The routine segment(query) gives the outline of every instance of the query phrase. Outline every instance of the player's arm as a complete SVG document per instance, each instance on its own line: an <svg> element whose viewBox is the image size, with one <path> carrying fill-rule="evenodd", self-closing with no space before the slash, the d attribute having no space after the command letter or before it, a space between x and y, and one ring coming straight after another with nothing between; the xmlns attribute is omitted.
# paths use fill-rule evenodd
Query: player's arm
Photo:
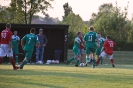
<svg viewBox="0 0 133 88"><path fill-rule="evenodd" d="M26 34L21 40L21 46L23 50L24 48L24 47L26 39Z"/></svg>
<svg viewBox="0 0 133 88"><path fill-rule="evenodd" d="M14 47L12 45L12 33L9 33L8 39L9 43L8 44L10 48Z"/></svg>
<svg viewBox="0 0 133 88"><path fill-rule="evenodd" d="M17 39L18 42L18 46L20 42L20 37L18 35L18 41Z"/></svg>
<svg viewBox="0 0 133 88"><path fill-rule="evenodd" d="M36 42L36 46L39 47L40 47L40 43L37 35L35 41Z"/></svg>

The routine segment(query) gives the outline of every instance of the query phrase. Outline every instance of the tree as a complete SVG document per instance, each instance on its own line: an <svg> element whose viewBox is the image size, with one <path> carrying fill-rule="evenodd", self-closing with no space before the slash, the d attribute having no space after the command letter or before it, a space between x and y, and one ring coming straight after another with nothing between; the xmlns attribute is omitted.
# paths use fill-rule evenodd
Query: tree
<svg viewBox="0 0 133 88"><path fill-rule="evenodd" d="M73 12L71 7L69 6L68 2L63 5L64 11L64 15L63 17L62 15L63 19L69 15L69 14Z"/></svg>
<svg viewBox="0 0 133 88"><path fill-rule="evenodd" d="M52 8L51 4L49 3L55 0L11 0L10 7L7 7L5 8L8 13L9 13L10 21L14 23L22 23L22 22L26 24L31 24L32 19L34 15L40 12L44 14L45 16L46 14L46 10L47 12L48 8Z"/></svg>
<svg viewBox="0 0 133 88"><path fill-rule="evenodd" d="M69 44L69 48L72 48L73 44L73 41L76 36L77 32L80 31L84 33L88 32L87 31L87 27L85 23L84 23L82 19L79 15L75 15L74 13L70 13L67 17L64 18L61 24L68 24L69 25L68 36Z"/></svg>

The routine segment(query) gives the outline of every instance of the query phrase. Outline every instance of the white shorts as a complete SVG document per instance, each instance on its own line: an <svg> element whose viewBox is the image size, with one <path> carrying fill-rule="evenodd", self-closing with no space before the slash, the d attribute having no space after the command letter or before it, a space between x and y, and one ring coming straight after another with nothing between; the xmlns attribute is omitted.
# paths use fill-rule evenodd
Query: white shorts
<svg viewBox="0 0 133 88"><path fill-rule="evenodd" d="M84 54L84 48L82 49L80 49L80 54Z"/></svg>
<svg viewBox="0 0 133 88"><path fill-rule="evenodd" d="M11 57L13 56L13 52L11 48L11 52L10 50L9 52L10 48L8 44L1 44L0 49L0 57L6 57L4 56Z"/></svg>
<svg viewBox="0 0 133 88"><path fill-rule="evenodd" d="M111 55L106 54L104 51L99 55L103 58L106 58L108 55L109 59L113 59L113 54Z"/></svg>

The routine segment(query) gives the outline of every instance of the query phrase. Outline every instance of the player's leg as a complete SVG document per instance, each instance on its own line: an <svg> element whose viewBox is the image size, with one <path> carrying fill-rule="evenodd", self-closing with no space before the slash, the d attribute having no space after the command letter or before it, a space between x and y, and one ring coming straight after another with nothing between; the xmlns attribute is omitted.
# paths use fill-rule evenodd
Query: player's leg
<svg viewBox="0 0 133 88"><path fill-rule="evenodd" d="M29 59L31 59L32 55L32 51L25 51L25 57L23 61L20 65L20 69L23 69L24 65L27 64Z"/></svg>
<svg viewBox="0 0 133 88"><path fill-rule="evenodd" d="M12 65L14 70L20 69L18 68L20 67L16 66L15 61L13 58L13 52L11 48L9 48L9 45L5 45L4 48L5 52L7 55L8 58L9 56L10 62Z"/></svg>
<svg viewBox="0 0 133 88"><path fill-rule="evenodd" d="M0 47L0 64L2 64L3 57L7 55L6 54L3 47L3 44L1 44Z"/></svg>
<svg viewBox="0 0 133 88"><path fill-rule="evenodd" d="M19 51L18 53L18 47L16 47L15 50L14 54L15 54L16 65L17 63L18 65L18 55Z"/></svg>
<svg viewBox="0 0 133 88"><path fill-rule="evenodd" d="M108 55L103 51L99 56L96 62L96 65L98 65L101 59L106 57Z"/></svg>
<svg viewBox="0 0 133 88"><path fill-rule="evenodd" d="M96 64L95 66L96 61L95 56L96 48L94 47L90 49L92 53L92 59L93 57L92 62L92 67L95 68Z"/></svg>
<svg viewBox="0 0 133 88"><path fill-rule="evenodd" d="M75 57L76 61L76 62L75 66L78 67L81 56L80 54Z"/></svg>
<svg viewBox="0 0 133 88"><path fill-rule="evenodd" d="M43 63L44 62L43 58L44 54L44 48L40 48L40 59Z"/></svg>
<svg viewBox="0 0 133 88"><path fill-rule="evenodd" d="M81 54L80 62L83 63L83 61L84 49L80 49L80 56Z"/></svg>
<svg viewBox="0 0 133 88"><path fill-rule="evenodd" d="M90 57L89 59L91 53L90 50L90 48L88 47L86 47L86 67L87 65L90 61Z"/></svg>
<svg viewBox="0 0 133 88"><path fill-rule="evenodd" d="M37 64L39 60L40 48L36 48L36 62Z"/></svg>
<svg viewBox="0 0 133 88"><path fill-rule="evenodd" d="M113 54L112 55L108 55L109 58L113 68L114 67L115 67L114 63Z"/></svg>

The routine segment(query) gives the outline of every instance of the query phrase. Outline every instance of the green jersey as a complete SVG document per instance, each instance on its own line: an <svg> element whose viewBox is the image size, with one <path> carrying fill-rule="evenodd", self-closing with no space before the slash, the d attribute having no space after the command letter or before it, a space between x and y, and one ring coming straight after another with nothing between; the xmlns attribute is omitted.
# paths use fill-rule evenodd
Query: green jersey
<svg viewBox="0 0 133 88"><path fill-rule="evenodd" d="M32 34L28 34L23 37L22 40L23 41L25 42L24 49L25 50L29 51L33 51L34 47L35 44L39 42L38 39L38 37L34 34L30 33Z"/></svg>
<svg viewBox="0 0 133 88"><path fill-rule="evenodd" d="M101 38L98 39L100 43L100 47L101 49L105 41L105 39L101 37Z"/></svg>
<svg viewBox="0 0 133 88"><path fill-rule="evenodd" d="M12 43L13 47L18 47L18 45L20 41L20 40L19 36L17 36L13 35L12 38Z"/></svg>
<svg viewBox="0 0 133 88"><path fill-rule="evenodd" d="M87 33L86 33L84 37L84 39L86 42L86 47L96 47L96 39L98 38L96 34L96 32L91 31Z"/></svg>
<svg viewBox="0 0 133 88"><path fill-rule="evenodd" d="M79 49L81 42L80 38L76 37L74 41L74 44L73 49Z"/></svg>

